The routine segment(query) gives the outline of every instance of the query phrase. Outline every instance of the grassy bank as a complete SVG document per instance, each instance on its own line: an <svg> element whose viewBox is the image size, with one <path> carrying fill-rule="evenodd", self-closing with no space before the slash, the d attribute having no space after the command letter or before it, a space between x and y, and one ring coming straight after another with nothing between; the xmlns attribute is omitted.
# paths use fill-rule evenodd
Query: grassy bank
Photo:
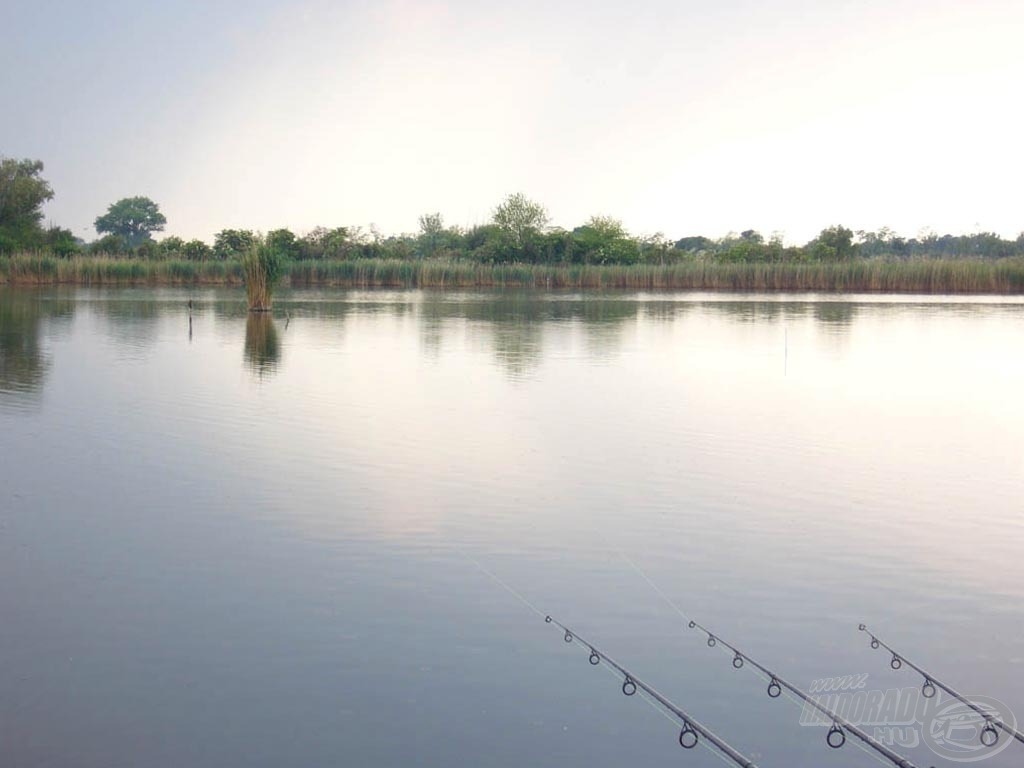
<svg viewBox="0 0 1024 768"><path fill-rule="evenodd" d="M299 261L284 265L285 282L297 287L385 287L416 288L526 287L564 289L692 290L755 291L876 292L954 294L1024 294L1024 259L1010 259L987 261L964 260L858 261L839 263L773 263L726 264L700 260L671 265L573 266L361 259L348 261ZM0 257L0 283L32 285L68 284L87 285L243 285L243 272L241 262L153 260L88 256L65 259L49 256L25 254Z"/></svg>

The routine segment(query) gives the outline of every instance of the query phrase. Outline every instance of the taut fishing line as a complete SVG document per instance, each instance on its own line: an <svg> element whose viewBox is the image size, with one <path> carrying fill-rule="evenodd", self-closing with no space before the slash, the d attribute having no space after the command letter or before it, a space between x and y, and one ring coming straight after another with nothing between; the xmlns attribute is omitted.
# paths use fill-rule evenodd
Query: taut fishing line
<svg viewBox="0 0 1024 768"><path fill-rule="evenodd" d="M924 679L921 690L922 696L929 699L935 696L938 688L957 699L984 718L986 724L979 733L979 739L985 747L994 747L999 741L999 729L1018 741L1024 744L1024 734L1001 719L989 712L896 651L870 631L866 625L862 623L858 627L860 631L865 632L871 637L870 645L874 649L884 648L891 653L890 666L893 670L898 670L905 664L920 674Z"/></svg>
<svg viewBox="0 0 1024 768"><path fill-rule="evenodd" d="M589 651L589 661L592 666L604 666L612 674L623 679L621 690L625 696L638 695L671 722L682 723L678 739L681 748L690 749L700 745L725 762L745 768L757 768L756 764L647 683L642 680L560 622L539 610L532 602L472 557L461 550L457 550L463 557L533 612L543 617L546 623L556 626L563 631L563 638L566 643L581 645Z"/></svg>
<svg viewBox="0 0 1024 768"><path fill-rule="evenodd" d="M681 747L691 749L699 744L702 737L709 742L731 761L742 768L757 768L754 763L652 687L562 623L547 615L544 620L563 630L565 643L576 643L588 649L590 665L598 666L604 661L623 677L622 691L625 696L632 696L642 690L666 710L676 716L682 724L678 740Z"/></svg>
<svg viewBox="0 0 1024 768"><path fill-rule="evenodd" d="M884 763L883 758L899 768L916 768L915 764L886 746L799 688L765 667L737 648L687 616L647 575L631 558L619 549L611 547L686 623L689 628L698 629L707 635L707 645L712 648L719 644L732 653L732 664L735 669L742 669L748 662L762 678L770 680L766 691L771 698L778 698L784 691L793 702L799 704L794 695L833 721L826 737L826 743L833 749L841 748L846 742L846 731L852 734L860 741L858 745L868 754Z"/></svg>

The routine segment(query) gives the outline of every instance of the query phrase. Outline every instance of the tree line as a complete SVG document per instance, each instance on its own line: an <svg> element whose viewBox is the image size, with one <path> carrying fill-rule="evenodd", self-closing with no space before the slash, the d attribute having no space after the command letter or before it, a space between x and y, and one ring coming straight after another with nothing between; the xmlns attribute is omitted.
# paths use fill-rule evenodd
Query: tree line
<svg viewBox="0 0 1024 768"><path fill-rule="evenodd" d="M699 259L728 263L765 262L829 262L868 258L908 259L919 258L962 258L993 259L1024 256L1024 232L1013 241L988 233L903 238L887 228L876 232L856 231L839 225L827 227L803 246L785 245L778 234L767 238L753 229L715 239L695 235L672 240L661 233L647 236L631 235L617 218L596 215L571 230L551 225L546 207L522 194L511 194L496 206L488 223L466 228L446 224L440 213L423 214L416 233L386 236L357 227L317 227L301 235L284 228L261 233L246 229L226 229L216 233L212 245L198 239L187 240L171 235L155 241L154 234L162 232L168 222L155 202L141 195L118 200L93 222L99 238L87 244L60 226L43 226L42 206L54 196L51 186L42 176L43 162L0 157L0 253L34 250L65 256L80 254L126 254L145 259L224 260L237 258L261 243L278 258L292 260L348 260L366 258L406 260L431 259L464 260L482 263L582 264L667 264Z"/></svg>

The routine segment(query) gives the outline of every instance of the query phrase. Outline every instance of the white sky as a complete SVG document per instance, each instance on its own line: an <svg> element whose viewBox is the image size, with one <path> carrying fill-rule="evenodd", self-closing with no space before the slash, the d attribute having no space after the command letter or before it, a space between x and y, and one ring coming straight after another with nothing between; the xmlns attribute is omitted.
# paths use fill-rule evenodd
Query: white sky
<svg viewBox="0 0 1024 768"><path fill-rule="evenodd" d="M522 191L548 205L554 223L570 228L596 213L616 215L634 232L718 236L752 227L800 243L834 222L862 230L889 226L904 234L993 230L1010 237L1023 230L1021 125L1024 121L1024 3L1019 0L762 1L589 3L392 1L338 3L216 0L145 3L105 0L90 3L40 1L3 4L0 26L18 31L0 50L0 154L41 158L58 196L46 209L50 220L92 239L92 220L117 198L144 193L157 201L168 218L167 234L210 239L221 227L272 228L376 224L385 234L416 230L418 214L437 210L452 224L480 224L507 192Z"/></svg>

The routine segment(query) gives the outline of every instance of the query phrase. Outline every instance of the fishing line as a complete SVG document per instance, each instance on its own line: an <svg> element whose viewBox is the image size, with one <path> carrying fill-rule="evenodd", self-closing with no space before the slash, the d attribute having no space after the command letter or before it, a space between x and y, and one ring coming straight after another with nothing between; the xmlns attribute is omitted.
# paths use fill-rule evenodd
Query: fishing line
<svg viewBox="0 0 1024 768"><path fill-rule="evenodd" d="M500 586L507 591L540 617L545 618L548 616L520 593L485 567L475 559L461 549L456 549L457 552Z"/></svg>
<svg viewBox="0 0 1024 768"><path fill-rule="evenodd" d="M924 697L930 699L936 695L937 687L960 701L985 719L986 724L979 734L979 739L985 747L994 747L999 739L999 729L1024 744L1024 734L1007 724L1002 720L979 706L902 655L876 636L863 623L857 628L871 637L870 645L874 649L884 648L891 653L890 667L894 670L898 670L905 664L919 673L924 679L921 692Z"/></svg>
<svg viewBox="0 0 1024 768"><path fill-rule="evenodd" d="M531 610L544 618L545 622L560 627L564 632L564 640L568 643L581 644L590 651L589 660L592 666L600 666L603 660L623 676L622 692L628 696L637 694L671 722L680 721L682 725L678 740L683 749L691 749L700 744L726 762L745 768L757 768L756 764L747 758L649 685L645 683L591 644L585 641L565 626L540 610L522 594L461 549L455 549L469 562ZM618 677L612 669L606 667L608 672Z"/></svg>
<svg viewBox="0 0 1024 768"><path fill-rule="evenodd" d="M575 643L589 650L590 654L589 658L591 665L598 666L604 661L620 674L623 680L622 691L625 696L632 696L642 691L646 693L663 708L674 715L683 724L678 739L681 747L691 749L699 744L702 737L713 745L733 763L744 768L757 768L753 762L649 685L565 625L549 616L545 616L545 621L564 630L563 640L567 643Z"/></svg>
<svg viewBox="0 0 1024 768"><path fill-rule="evenodd" d="M630 557L620 550L613 548L676 612L691 629L698 629L707 635L707 645L712 648L720 644L733 654L732 664L735 669L741 669L748 663L770 680L767 689L768 697L777 698L785 691L800 698L804 704L809 705L833 721L826 737L826 743L833 749L840 749L847 741L846 732L853 734L862 744L885 758L899 768L917 768L911 761L887 747L804 691L761 664L686 615L646 574Z"/></svg>

